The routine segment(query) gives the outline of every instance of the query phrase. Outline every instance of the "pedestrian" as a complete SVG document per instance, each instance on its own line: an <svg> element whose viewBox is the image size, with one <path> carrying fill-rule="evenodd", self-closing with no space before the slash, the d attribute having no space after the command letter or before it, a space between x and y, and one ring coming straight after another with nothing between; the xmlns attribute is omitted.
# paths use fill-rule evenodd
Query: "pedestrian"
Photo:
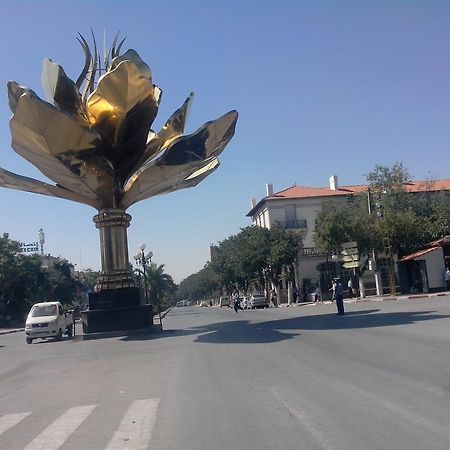
<svg viewBox="0 0 450 450"><path fill-rule="evenodd" d="M446 284L447 291L448 290L450 290L450 269L448 266L444 275Z"/></svg>
<svg viewBox="0 0 450 450"><path fill-rule="evenodd" d="M353 297L353 286L352 279L350 278L347 284L348 285L349 293L349 298L352 299Z"/></svg>
<svg viewBox="0 0 450 450"><path fill-rule="evenodd" d="M294 285L293 292L293 303L296 303L297 302L298 294L298 290Z"/></svg>
<svg viewBox="0 0 450 450"><path fill-rule="evenodd" d="M239 309L243 309L241 305L241 299L239 297L235 297L234 300L234 309L236 313L237 313Z"/></svg>
<svg viewBox="0 0 450 450"><path fill-rule="evenodd" d="M303 284L302 295L302 302L306 302L307 301L308 289L305 284L304 286Z"/></svg>
<svg viewBox="0 0 450 450"><path fill-rule="evenodd" d="M270 299L273 304L273 305L276 309L278 307L277 296L275 289L272 289L270 292Z"/></svg>
<svg viewBox="0 0 450 450"><path fill-rule="evenodd" d="M336 279L333 279L331 288L329 290L332 294L331 301L333 302L335 300L336 296L336 288L337 282L336 284Z"/></svg>
<svg viewBox="0 0 450 450"><path fill-rule="evenodd" d="M336 289L335 290L335 294L336 304L338 312L337 314L340 315L344 315L343 293L343 287L341 282L340 279L337 279Z"/></svg>
<svg viewBox="0 0 450 450"><path fill-rule="evenodd" d="M318 284L315 290L315 299L314 301L316 302L321 301L321 292L320 287Z"/></svg>

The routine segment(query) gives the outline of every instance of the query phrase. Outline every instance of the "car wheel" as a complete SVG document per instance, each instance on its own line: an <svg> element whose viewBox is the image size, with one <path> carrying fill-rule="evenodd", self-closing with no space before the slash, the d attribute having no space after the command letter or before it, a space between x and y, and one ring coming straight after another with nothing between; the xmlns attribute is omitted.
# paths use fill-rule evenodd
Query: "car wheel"
<svg viewBox="0 0 450 450"><path fill-rule="evenodd" d="M32 344L33 340L32 338L26 338L26 343L28 344Z"/></svg>
<svg viewBox="0 0 450 450"><path fill-rule="evenodd" d="M67 328L67 333L66 333L69 338L72 338L73 336L73 325L71 325L71 326Z"/></svg>
<svg viewBox="0 0 450 450"><path fill-rule="evenodd" d="M63 336L62 329L59 329L57 336L57 340L60 341L62 340L62 334Z"/></svg>

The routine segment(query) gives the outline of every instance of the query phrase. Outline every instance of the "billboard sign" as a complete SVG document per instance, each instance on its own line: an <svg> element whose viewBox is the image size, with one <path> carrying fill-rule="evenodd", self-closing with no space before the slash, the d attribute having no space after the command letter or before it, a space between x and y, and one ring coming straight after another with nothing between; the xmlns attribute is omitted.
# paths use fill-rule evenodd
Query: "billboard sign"
<svg viewBox="0 0 450 450"><path fill-rule="evenodd" d="M20 243L20 252L23 253L38 253L39 251L39 246L38 242L34 242L30 243Z"/></svg>

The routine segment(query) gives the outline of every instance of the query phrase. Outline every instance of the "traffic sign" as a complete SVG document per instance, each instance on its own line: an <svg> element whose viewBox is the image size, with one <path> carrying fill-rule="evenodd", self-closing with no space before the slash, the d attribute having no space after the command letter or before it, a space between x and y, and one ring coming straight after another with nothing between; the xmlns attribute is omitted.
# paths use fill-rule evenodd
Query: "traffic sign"
<svg viewBox="0 0 450 450"><path fill-rule="evenodd" d="M348 255L358 255L358 253L359 253L357 248L348 248L346 249L341 251L341 254L345 256Z"/></svg>
<svg viewBox="0 0 450 450"><path fill-rule="evenodd" d="M352 241L350 242L346 242L341 245L341 247L343 250L353 248L357 248L357 243L356 241Z"/></svg>
<svg viewBox="0 0 450 450"><path fill-rule="evenodd" d="M353 254L355 255L345 255L342 257L342 261L345 262L350 262L359 261L359 255L357 254Z"/></svg>
<svg viewBox="0 0 450 450"><path fill-rule="evenodd" d="M358 268L359 266L359 261L355 261L353 262L345 262L343 265L343 266L345 269L349 269Z"/></svg>

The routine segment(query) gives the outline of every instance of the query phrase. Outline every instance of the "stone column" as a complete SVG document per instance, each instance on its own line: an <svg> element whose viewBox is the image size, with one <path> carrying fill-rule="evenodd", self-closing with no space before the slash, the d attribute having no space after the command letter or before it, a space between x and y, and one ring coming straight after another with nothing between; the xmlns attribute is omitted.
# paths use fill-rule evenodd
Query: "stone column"
<svg viewBox="0 0 450 450"><path fill-rule="evenodd" d="M130 226L131 216L121 209L106 209L101 211L93 217L94 225L99 229L100 235L101 259L102 270L95 287L95 291L99 292L106 290L131 287L136 286L130 266L128 254L127 233L127 228Z"/></svg>

